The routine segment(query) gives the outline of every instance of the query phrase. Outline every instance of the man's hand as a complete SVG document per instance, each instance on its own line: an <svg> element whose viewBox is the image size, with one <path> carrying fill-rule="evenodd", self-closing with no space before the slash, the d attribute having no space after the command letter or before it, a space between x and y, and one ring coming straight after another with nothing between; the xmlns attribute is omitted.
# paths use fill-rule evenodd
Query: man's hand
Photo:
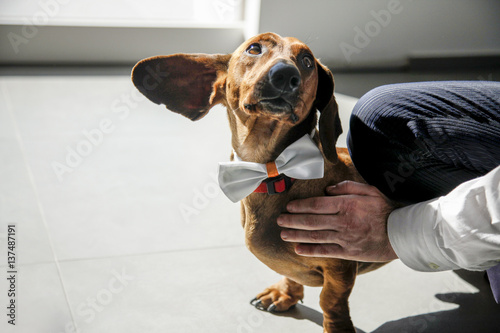
<svg viewBox="0 0 500 333"><path fill-rule="evenodd" d="M287 228L280 233L283 241L299 243L295 249L297 254L305 256L328 257L370 262L384 262L398 258L390 244L387 232L387 220L389 215L395 208L387 198L375 187L350 181L344 181L335 186L328 187L326 191L329 196L317 197L291 201L287 206L287 210L293 214L282 214L278 219L278 225Z"/></svg>

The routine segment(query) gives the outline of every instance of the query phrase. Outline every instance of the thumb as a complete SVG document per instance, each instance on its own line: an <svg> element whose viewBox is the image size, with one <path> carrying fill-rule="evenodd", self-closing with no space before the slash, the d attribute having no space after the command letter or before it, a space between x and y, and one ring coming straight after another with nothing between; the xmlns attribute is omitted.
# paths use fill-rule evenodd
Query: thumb
<svg viewBox="0 0 500 333"><path fill-rule="evenodd" d="M370 185L356 182L352 181L344 181L332 186L328 186L326 189L326 193L329 195L350 195L348 194L355 195L376 196L380 196L381 192L375 187Z"/></svg>

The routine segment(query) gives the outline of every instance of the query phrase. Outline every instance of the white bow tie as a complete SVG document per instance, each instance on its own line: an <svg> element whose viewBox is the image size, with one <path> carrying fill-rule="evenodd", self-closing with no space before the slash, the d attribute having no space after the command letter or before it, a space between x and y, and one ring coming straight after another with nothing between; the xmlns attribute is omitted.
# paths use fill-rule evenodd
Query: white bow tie
<svg viewBox="0 0 500 333"><path fill-rule="evenodd" d="M239 201L249 195L260 185L263 180L283 174L289 177L297 179L315 179L322 178L324 174L324 163L322 154L309 135L305 135L286 148L278 157L276 161L265 164L243 161L235 154L235 160L230 162L225 162L219 163L219 170L218 174L219 186L226 196L233 202Z"/></svg>

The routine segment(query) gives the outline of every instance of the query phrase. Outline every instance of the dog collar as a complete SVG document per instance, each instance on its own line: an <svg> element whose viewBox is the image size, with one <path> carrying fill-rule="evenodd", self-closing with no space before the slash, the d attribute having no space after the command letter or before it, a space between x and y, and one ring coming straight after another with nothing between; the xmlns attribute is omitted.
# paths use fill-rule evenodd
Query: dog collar
<svg viewBox="0 0 500 333"><path fill-rule="evenodd" d="M254 193L266 193L270 195L278 194L285 192L290 189L296 179L291 178L281 173L279 176L265 179L254 191Z"/></svg>

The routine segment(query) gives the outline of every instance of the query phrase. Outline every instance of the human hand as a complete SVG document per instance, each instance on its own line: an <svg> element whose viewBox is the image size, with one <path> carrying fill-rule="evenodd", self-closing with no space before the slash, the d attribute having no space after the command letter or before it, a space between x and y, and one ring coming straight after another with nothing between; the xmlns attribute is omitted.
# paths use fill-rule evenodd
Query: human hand
<svg viewBox="0 0 500 333"><path fill-rule="evenodd" d="M284 241L298 243L295 248L296 253L303 256L328 257L369 262L384 262L398 258L389 241L387 230L387 220L389 215L395 208L391 201L387 198L376 188L372 186L351 181L345 181L333 186L327 187L326 191L329 196L303 199L291 201L287 206L287 210L293 214L283 214L278 217L278 224L285 229L281 232L281 236Z"/></svg>

